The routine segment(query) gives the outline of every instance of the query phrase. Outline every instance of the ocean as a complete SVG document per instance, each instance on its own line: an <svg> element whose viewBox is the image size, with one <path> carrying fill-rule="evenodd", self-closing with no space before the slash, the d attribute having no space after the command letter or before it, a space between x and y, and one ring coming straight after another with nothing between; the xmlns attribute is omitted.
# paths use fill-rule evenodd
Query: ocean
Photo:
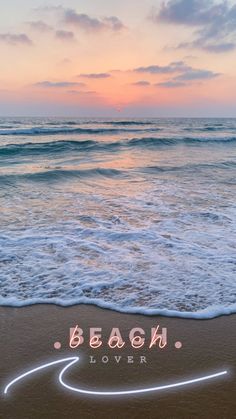
<svg viewBox="0 0 236 419"><path fill-rule="evenodd" d="M19 306L40 303L53 303L65 306L79 303L94 304L124 312L203 318L236 312L236 119L97 119L53 118L0 118L0 305Z"/></svg>

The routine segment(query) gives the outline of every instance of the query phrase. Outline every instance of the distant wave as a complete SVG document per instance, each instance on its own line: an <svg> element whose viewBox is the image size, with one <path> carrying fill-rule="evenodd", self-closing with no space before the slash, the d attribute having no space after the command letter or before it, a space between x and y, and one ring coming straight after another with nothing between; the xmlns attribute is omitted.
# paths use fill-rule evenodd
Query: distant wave
<svg viewBox="0 0 236 419"><path fill-rule="evenodd" d="M30 142L21 144L9 144L5 146L0 147L0 156L12 156L17 155L15 156L30 155L36 155L52 153L63 153L67 151L72 151L76 150L93 148L100 145L98 142L91 140L86 140L82 141L56 141L41 143L34 143Z"/></svg>
<svg viewBox="0 0 236 419"><path fill-rule="evenodd" d="M119 121L103 121L102 124L120 125L126 126L133 125L138 125L143 126L150 125L154 125L154 122L152 121L130 120L121 120ZM156 127L156 129L160 130L161 129ZM98 122L96 123L100 123L102 122Z"/></svg>
<svg viewBox="0 0 236 419"><path fill-rule="evenodd" d="M97 121L91 120L87 120L89 121L83 121L82 125L87 125L89 124L96 125L100 125L125 126L134 125L141 126L156 125L158 124L154 121L150 120L95 120ZM46 122L45 125L49 125L56 126L61 125L61 121L49 121L51 122ZM64 121L66 125L77 125L81 122L79 121Z"/></svg>
<svg viewBox="0 0 236 419"><path fill-rule="evenodd" d="M2 130L0 131L0 135L5 136L10 136L8 135L15 136L23 135L26 136L54 135L63 134L65 135L70 134L102 134L120 132L120 130L115 128L114 129L90 128L73 128L67 127L49 128L39 127L35 127L33 128L17 129L13 129L7 130L9 129Z"/></svg>
<svg viewBox="0 0 236 419"><path fill-rule="evenodd" d="M112 134L124 132L135 132L141 130L138 128L127 129L123 128L84 128L80 127L72 128L65 126L64 127L60 126L61 127L46 128L48 127L39 127L20 129L0 129L0 136L32 136L53 135L57 135L64 134L62 135L77 134L101 134L105 135L108 134ZM158 128L153 128L149 129L145 129L145 131L155 132L161 130Z"/></svg>
<svg viewBox="0 0 236 419"><path fill-rule="evenodd" d="M203 163L189 164L177 166L148 166L144 168L140 168L139 170L149 173L153 173L152 174L160 172L182 171L186 171L193 170L197 172L199 170L204 169L222 169L235 168L236 166L236 162L234 161L224 161L220 162L208 163Z"/></svg>
<svg viewBox="0 0 236 419"><path fill-rule="evenodd" d="M72 170L60 169L50 169L34 173L29 173L4 175L0 175L0 184L9 184L21 181L48 182L59 181L76 178L84 179L92 177L98 178L101 177L128 176L133 173L144 173L152 175L160 173L175 172L184 172L193 171L197 173L199 170L226 169L231 169L236 167L236 162L232 161L223 162L211 163L190 164L177 166L150 166L127 170L127 171L108 168L101 168L99 167L91 169Z"/></svg>
<svg viewBox="0 0 236 419"><path fill-rule="evenodd" d="M166 138L144 137L142 138L134 138L130 140L129 141L129 145L136 146L142 145L143 146L150 146L171 145L184 144L188 145L193 145L198 143L202 144L209 143L215 144L228 143L236 142L236 137L223 137L219 138L211 137L182 137L178 138L174 137Z"/></svg>
<svg viewBox="0 0 236 419"><path fill-rule="evenodd" d="M61 153L77 151L90 151L103 150L105 151L114 150L120 147L136 147L138 148L149 147L174 146L180 144L191 145L195 145L197 144L202 145L211 143L216 145L219 144L224 144L236 142L236 137L222 138L193 138L189 137L183 138L166 138L144 137L128 139L122 139L119 141L108 142L104 141L88 140L66 140L46 142L36 143L31 142L14 144L8 144L4 146L0 146L0 156L5 157L29 155L36 155L56 153Z"/></svg>
<svg viewBox="0 0 236 419"><path fill-rule="evenodd" d="M215 124L214 126L196 127L188 127L183 130L187 131L194 132L192 131L205 132L210 131L215 132L224 130L228 129L232 130L232 128L235 132L235 127L231 126L232 127L228 127L222 124Z"/></svg>
<svg viewBox="0 0 236 419"><path fill-rule="evenodd" d="M0 175L0 184L10 184L19 181L49 182L56 181L61 181L73 178L108 177L120 176L124 173L120 170L100 168L95 168L93 169L69 170L59 169L51 170L47 170L34 173L26 173L14 175L15 174L7 175Z"/></svg>

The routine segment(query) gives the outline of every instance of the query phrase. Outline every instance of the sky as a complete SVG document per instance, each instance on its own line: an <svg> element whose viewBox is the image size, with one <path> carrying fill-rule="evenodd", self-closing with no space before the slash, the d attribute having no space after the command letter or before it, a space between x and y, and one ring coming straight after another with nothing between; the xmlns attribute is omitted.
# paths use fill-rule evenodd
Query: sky
<svg viewBox="0 0 236 419"><path fill-rule="evenodd" d="M9 0L2 3L0 11L0 116L54 116L109 117L169 117L173 116L200 117L204 116L221 117L236 117L236 1L224 0L50 0Z"/></svg>

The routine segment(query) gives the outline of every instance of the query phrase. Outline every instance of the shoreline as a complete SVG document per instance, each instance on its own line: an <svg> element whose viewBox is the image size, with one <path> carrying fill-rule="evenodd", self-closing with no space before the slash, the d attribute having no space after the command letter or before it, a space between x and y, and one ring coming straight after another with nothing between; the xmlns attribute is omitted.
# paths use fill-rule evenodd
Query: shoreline
<svg viewBox="0 0 236 419"><path fill-rule="evenodd" d="M117 306L113 304L105 303L99 300L94 300L82 299L78 302L68 302L58 299L43 300L37 299L33 299L28 302L18 301L20 300L13 301L11 298L8 302L6 298L0 299L0 307L16 309L38 306L53 306L61 308L69 308L81 306L90 306L107 311L112 311L120 314L153 317L158 317L195 320L210 320L224 316L236 315L236 304L231 305L231 307L226 307L222 308L217 306L196 311L181 311L165 309L154 309L141 307L123 308Z"/></svg>
<svg viewBox="0 0 236 419"><path fill-rule="evenodd" d="M148 417L153 418L190 419L194 418L213 419L234 418L236 409L235 393L236 387L236 379L234 372L236 365L234 349L236 342L235 331L236 315L230 315L202 321L191 319L157 316L146 316L139 314L124 314L90 305L77 305L65 308L53 305L39 305L18 308L0 306L1 332L2 339L1 346L1 391L10 380L30 369L43 364L70 356L74 357L79 355L81 363L65 376L68 382L86 389L109 390L139 388L168 384L214 373L218 371L227 370L227 376L218 378L210 382L193 384L185 388L172 389L155 393L110 398L75 394L60 386L57 378L61 367L53 367L19 382L6 397L1 397L1 405L6 413L4 417L13 419L52 418L92 418L95 414L99 419L106 417L127 419ZM134 349L129 343L121 349L111 349L106 343L113 327L118 328L127 343L130 330L135 327L143 328L148 340L142 348ZM166 348L149 348L150 329L157 326L167 329L168 343ZM78 325L83 329L84 343L77 349L69 349L69 329ZM97 349L89 347L89 330L93 327L102 328L103 345ZM147 358L147 363L127 362L129 356L134 356L135 360L142 356ZM97 363L89 363L90 356L95 356ZM55 342L60 343L61 347L58 351L54 347ZM109 357L109 361L105 363L101 362L103 356ZM175 342L181 342L182 348L176 349Z"/></svg>

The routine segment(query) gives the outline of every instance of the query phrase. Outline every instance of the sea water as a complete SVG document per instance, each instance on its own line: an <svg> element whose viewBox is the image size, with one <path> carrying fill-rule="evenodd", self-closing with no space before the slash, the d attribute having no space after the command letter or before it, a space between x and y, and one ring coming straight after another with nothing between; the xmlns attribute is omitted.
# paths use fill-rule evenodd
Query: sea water
<svg viewBox="0 0 236 419"><path fill-rule="evenodd" d="M111 119L15 118L0 119L0 305L18 306L44 302L71 305L77 303L93 304L126 312L173 315L200 318L207 318L226 313L236 312L236 119Z"/></svg>

